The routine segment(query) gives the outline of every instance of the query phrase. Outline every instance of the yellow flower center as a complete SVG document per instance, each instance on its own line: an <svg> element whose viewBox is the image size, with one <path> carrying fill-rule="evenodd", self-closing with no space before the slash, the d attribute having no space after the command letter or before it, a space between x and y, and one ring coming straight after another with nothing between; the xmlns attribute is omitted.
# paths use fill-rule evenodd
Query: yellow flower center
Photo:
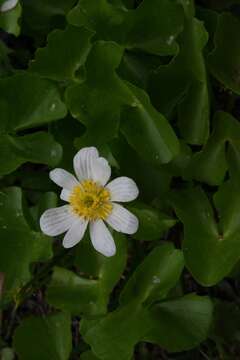
<svg viewBox="0 0 240 360"><path fill-rule="evenodd" d="M70 204L74 213L80 216L85 218L87 220L106 219L110 214L112 210L112 205L110 201L110 193L107 189L102 186L91 180L85 180L78 185L74 187L74 188L70 197Z"/></svg>

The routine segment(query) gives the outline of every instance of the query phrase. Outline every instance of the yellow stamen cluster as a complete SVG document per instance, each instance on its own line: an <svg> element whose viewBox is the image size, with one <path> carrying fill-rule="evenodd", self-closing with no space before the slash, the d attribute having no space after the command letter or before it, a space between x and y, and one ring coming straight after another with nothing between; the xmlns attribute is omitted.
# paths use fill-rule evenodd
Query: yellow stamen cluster
<svg viewBox="0 0 240 360"><path fill-rule="evenodd" d="M85 180L78 185L74 187L74 188L70 197L70 204L74 213L90 221L100 219L106 219L110 214L112 210L112 205L110 201L110 193L107 189L102 186L91 180Z"/></svg>

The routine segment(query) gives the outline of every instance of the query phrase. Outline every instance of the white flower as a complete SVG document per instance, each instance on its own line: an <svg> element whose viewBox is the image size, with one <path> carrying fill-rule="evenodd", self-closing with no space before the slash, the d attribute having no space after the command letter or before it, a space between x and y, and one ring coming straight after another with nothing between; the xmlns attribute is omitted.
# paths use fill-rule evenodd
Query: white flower
<svg viewBox="0 0 240 360"><path fill-rule="evenodd" d="M137 186L133 180L127 177L120 177L108 183L111 175L111 169L106 159L99 157L98 150L94 147L88 147L80 150L75 156L73 162L76 177L62 169L55 169L50 172L50 179L63 188L60 197L63 200L70 204L55 208L50 209L44 212L40 219L40 226L42 231L49 236L56 236L66 232L63 241L63 247L70 248L77 244L83 237L89 223L91 241L94 248L99 252L106 256L113 256L116 251L114 240L104 221L115 230L127 234L132 234L136 232L138 228L138 221L137 217L116 202L127 202L136 199L139 193Z"/></svg>
<svg viewBox="0 0 240 360"><path fill-rule="evenodd" d="M18 2L18 0L8 0L4 2L0 7L0 11L2 12L6 12L13 9L15 6L16 8L16 6Z"/></svg>

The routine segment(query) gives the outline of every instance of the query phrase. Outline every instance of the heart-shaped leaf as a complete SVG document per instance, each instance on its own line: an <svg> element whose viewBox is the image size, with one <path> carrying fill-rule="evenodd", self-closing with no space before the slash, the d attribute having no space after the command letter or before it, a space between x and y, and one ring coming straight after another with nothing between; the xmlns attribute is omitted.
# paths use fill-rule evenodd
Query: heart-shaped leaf
<svg viewBox="0 0 240 360"><path fill-rule="evenodd" d="M207 197L201 188L195 188L173 193L173 205L178 216L184 225L184 235L183 248L186 265L198 282L206 286L211 286L215 284L228 274L238 260L240 255L239 236L239 210L240 198L238 194L236 182L230 182L222 185L216 194L214 200L220 219L219 223L216 223L213 210Z"/></svg>

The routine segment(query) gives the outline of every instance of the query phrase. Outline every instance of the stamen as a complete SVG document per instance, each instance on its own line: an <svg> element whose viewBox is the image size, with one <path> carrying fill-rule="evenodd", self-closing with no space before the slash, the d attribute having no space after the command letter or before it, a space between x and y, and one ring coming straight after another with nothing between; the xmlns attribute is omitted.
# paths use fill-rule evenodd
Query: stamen
<svg viewBox="0 0 240 360"><path fill-rule="evenodd" d="M80 216L85 218L87 220L106 219L110 214L112 210L112 205L110 201L110 193L107 189L102 186L91 180L85 180L78 185L74 187L74 188L70 197L70 204L74 213Z"/></svg>

